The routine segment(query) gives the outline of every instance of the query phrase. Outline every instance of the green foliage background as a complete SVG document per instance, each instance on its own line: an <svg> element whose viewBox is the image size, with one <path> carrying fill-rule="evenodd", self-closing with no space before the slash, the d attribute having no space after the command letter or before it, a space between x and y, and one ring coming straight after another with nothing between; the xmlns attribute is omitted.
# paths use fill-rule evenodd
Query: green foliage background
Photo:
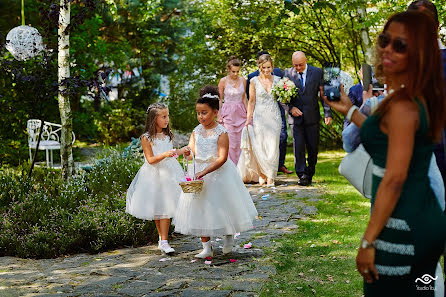
<svg viewBox="0 0 446 297"><path fill-rule="evenodd" d="M71 47L72 75L87 80L98 76L98 71L109 69L112 74L135 68L141 68L141 77L124 81L119 87L119 101L111 104L98 96L95 87L78 86L71 95L73 115L74 131L80 140L110 144L126 141L140 134L145 121L144 112L148 104L162 99L169 104L173 127L178 130L189 131L196 125L194 105L199 89L205 84L217 84L219 79L225 75L226 59L233 54L243 60L242 72L245 76L256 68L254 57L259 50L267 50L272 54L276 66L283 69L291 66L291 53L297 50L305 51L310 64L320 67L324 61L336 61L357 80L357 72L364 59L365 50L361 42L361 29L366 28L372 42L388 17L393 13L404 10L410 1L393 0L389 1L336 0L330 1L308 0L198 0L191 1L175 0L94 0L96 8L86 13L81 1L74 1L72 5L72 19L85 18L83 22L73 27L71 33ZM40 108L32 101L36 91L25 82L17 85L17 78L11 73L0 71L0 106L3 114L0 120L0 165L16 165L27 160L26 119L37 117ZM44 118L58 123L57 95L51 89L51 84L58 80L54 55L50 65L43 70L38 57L22 64L32 75L44 71L47 79L37 91L48 93L41 108ZM44 35L47 46L53 49L56 41L55 24L43 21L46 16L39 11L49 10L59 1L26 0L26 22L37 28ZM3 37L14 27L20 24L20 1L4 0L0 2L0 33ZM334 126L322 126L321 145L326 146L341 146L342 116L335 114ZM170 86L170 96L166 98L157 97L162 74L168 77ZM446 14L446 0L436 0L435 3L439 11L440 27L444 26ZM0 65L13 61L11 55L4 49L0 49ZM368 13L363 16L357 11L364 7ZM440 36L446 44L444 29ZM120 121L125 127L118 129Z"/></svg>

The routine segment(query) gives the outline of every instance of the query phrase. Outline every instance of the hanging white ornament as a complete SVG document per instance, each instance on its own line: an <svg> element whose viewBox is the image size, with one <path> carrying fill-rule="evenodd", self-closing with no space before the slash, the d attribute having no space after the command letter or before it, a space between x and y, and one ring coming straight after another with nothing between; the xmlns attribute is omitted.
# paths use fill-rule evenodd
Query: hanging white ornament
<svg viewBox="0 0 446 297"><path fill-rule="evenodd" d="M33 57L39 54L44 48L41 35L36 28L30 26L22 25L12 29L7 35L6 40L6 47L9 52L13 55L15 59L23 61Z"/></svg>

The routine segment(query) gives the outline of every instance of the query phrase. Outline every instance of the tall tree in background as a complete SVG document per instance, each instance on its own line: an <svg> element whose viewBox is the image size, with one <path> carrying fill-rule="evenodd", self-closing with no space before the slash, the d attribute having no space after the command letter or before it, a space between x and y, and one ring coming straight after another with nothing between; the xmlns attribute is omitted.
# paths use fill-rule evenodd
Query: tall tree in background
<svg viewBox="0 0 446 297"><path fill-rule="evenodd" d="M73 175L74 171L74 163L72 147L72 117L70 100L66 85L67 80L70 76L70 59L69 50L70 50L68 25L70 25L70 17L71 1L67 0L60 0L60 4L58 30L58 75L59 91L58 98L62 129L61 130L61 149L60 147L62 176L66 179Z"/></svg>

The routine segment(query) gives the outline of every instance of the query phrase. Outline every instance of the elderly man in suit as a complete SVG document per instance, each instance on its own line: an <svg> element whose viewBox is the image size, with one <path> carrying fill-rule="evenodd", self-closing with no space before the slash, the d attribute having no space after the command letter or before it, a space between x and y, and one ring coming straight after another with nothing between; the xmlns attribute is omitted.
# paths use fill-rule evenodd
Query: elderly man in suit
<svg viewBox="0 0 446 297"><path fill-rule="evenodd" d="M298 95L291 99L289 106L289 112L288 119L293 135L293 143L295 162L295 169L296 173L299 178L299 185L306 186L311 184L313 175L315 174L315 167L317 162L317 158L319 141L319 128L320 114L318 101L320 100L324 108L325 124L330 125L332 120L330 107L325 105L323 101L319 98L320 88L323 83L323 74L321 69L307 64L307 59L305 55L302 51L298 51L292 54L292 61L293 67L285 70L284 75L294 82L298 89ZM305 153L307 150L308 156L307 160Z"/></svg>

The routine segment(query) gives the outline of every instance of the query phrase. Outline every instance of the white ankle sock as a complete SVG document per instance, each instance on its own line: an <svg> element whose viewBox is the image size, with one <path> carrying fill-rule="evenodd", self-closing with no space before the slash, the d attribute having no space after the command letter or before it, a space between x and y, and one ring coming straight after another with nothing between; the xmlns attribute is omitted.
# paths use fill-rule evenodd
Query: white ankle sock
<svg viewBox="0 0 446 297"><path fill-rule="evenodd" d="M234 240L233 235L225 235L224 238L224 245L230 245L232 246L234 242Z"/></svg>
<svg viewBox="0 0 446 297"><path fill-rule="evenodd" d="M203 250L204 252L209 253L211 250L211 242L210 240L206 242L202 242Z"/></svg>

